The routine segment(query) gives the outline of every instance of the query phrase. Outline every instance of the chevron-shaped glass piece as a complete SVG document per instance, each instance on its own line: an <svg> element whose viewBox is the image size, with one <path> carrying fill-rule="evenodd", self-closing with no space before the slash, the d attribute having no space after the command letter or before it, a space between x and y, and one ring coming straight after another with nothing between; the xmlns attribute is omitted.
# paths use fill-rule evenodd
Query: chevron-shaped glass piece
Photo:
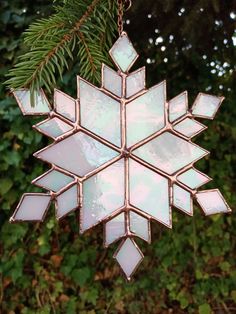
<svg viewBox="0 0 236 314"><path fill-rule="evenodd" d="M115 246L120 242L114 256L129 281L144 257L135 240L136 236L150 244L151 240L151 221L159 223L168 228L172 228L172 210L177 209L188 215L193 215L193 201L195 199L206 215L231 212L219 190L209 190L199 191L199 187L208 182L210 178L194 168L194 163L207 155L207 151L193 142L192 137L204 130L205 126L195 119L202 118L213 118L224 98L205 94L199 94L192 107L188 108L188 92L183 92L167 102L165 81L146 89L145 66L129 74L129 70L138 56L126 33L124 31L110 50L110 54L117 68L115 71L103 63L102 68L102 83L100 89L80 77L77 78L77 100L56 89L54 93L54 109L51 108L42 90L35 93L35 106L32 106L29 90L13 91L23 114L36 115L48 115L47 119L33 126L36 130L52 138L53 143L35 153L34 156L50 165L51 169L33 181L34 184L47 190L47 194L39 193L28 193L23 195L10 221L43 221L52 201L56 207L55 214L58 220L76 210L78 214L81 234L102 222L104 229L104 247Z"/></svg>

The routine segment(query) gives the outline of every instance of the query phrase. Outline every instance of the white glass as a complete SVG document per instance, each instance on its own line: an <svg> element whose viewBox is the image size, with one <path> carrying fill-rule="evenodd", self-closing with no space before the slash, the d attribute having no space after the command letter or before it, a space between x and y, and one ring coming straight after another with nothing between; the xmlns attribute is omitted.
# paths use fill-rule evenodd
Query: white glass
<svg viewBox="0 0 236 314"><path fill-rule="evenodd" d="M110 215L116 210L124 205L124 193L125 189L124 184L124 159L121 159L83 182L83 203L81 211L81 222L80 224L82 232L92 227Z"/></svg>
<svg viewBox="0 0 236 314"><path fill-rule="evenodd" d="M177 177L178 181L184 184L190 188L193 189L199 188L201 186L205 184L211 180L208 176L193 168L191 168Z"/></svg>
<svg viewBox="0 0 236 314"><path fill-rule="evenodd" d="M137 156L161 170L162 170L168 174L172 174L176 172L189 164L198 160L208 154L208 152L194 144L180 138L173 134L169 132L165 132L145 144L132 152Z"/></svg>
<svg viewBox="0 0 236 314"><path fill-rule="evenodd" d="M203 210L205 214L206 215L210 215L214 214L231 212L231 210L228 206L219 190L215 189L216 190L208 190L202 191L197 193L196 196L197 201Z"/></svg>
<svg viewBox="0 0 236 314"><path fill-rule="evenodd" d="M118 215L112 219L108 221L105 225L105 245L108 246L112 243L120 238L125 235L125 216L123 211L122 213Z"/></svg>
<svg viewBox="0 0 236 314"><path fill-rule="evenodd" d="M128 97L128 98L145 89L145 67L142 68L128 75L126 79L126 97Z"/></svg>
<svg viewBox="0 0 236 314"><path fill-rule="evenodd" d="M36 125L35 126L36 129L46 135L54 139L73 129L73 127L60 119L56 117L53 118L44 122L42 122Z"/></svg>
<svg viewBox="0 0 236 314"><path fill-rule="evenodd" d="M43 175L35 179L32 183L40 187L50 190L54 192L57 192L64 187L70 183L74 181L74 178L66 175L63 173L56 170L51 170L49 171Z"/></svg>
<svg viewBox="0 0 236 314"><path fill-rule="evenodd" d="M41 89L37 91L33 92L32 96L34 100L34 103L31 102L30 91L27 89L21 89L13 91L13 93L21 110L24 115L44 115L49 113L50 111L50 106L44 93Z"/></svg>
<svg viewBox="0 0 236 314"><path fill-rule="evenodd" d="M175 184L173 186L173 205L184 212L190 215L194 214L193 213L193 208L191 194L187 191L181 187Z"/></svg>
<svg viewBox="0 0 236 314"><path fill-rule="evenodd" d="M171 215L169 201L169 188L167 179L144 166L130 158L129 163L130 201L131 204L140 209L144 212L151 216L155 219L169 227L171 226Z"/></svg>
<svg viewBox="0 0 236 314"><path fill-rule="evenodd" d="M209 119L213 119L222 102L224 98L225 97L219 97L201 93L199 93L193 105L192 110L192 114L195 116L197 116Z"/></svg>
<svg viewBox="0 0 236 314"><path fill-rule="evenodd" d="M187 92L183 92L183 93L177 96L169 101L169 118L170 122L172 122L181 117L187 113L188 105Z"/></svg>
<svg viewBox="0 0 236 314"><path fill-rule="evenodd" d="M81 122L82 126L98 135L119 147L121 146L121 139L120 116L120 103L96 88L81 79L79 81L80 112Z"/></svg>
<svg viewBox="0 0 236 314"><path fill-rule="evenodd" d="M78 192L78 187L77 185L73 185L73 186L58 196L57 195L56 204L56 216L58 220L74 210L78 208L79 197Z"/></svg>
<svg viewBox="0 0 236 314"><path fill-rule="evenodd" d="M150 224L149 220L136 213L132 211L130 211L130 230L138 236L148 242L150 242Z"/></svg>
<svg viewBox="0 0 236 314"><path fill-rule="evenodd" d="M109 52L111 57L115 63L123 72L127 72L134 62L137 59L138 55L128 37L126 33L123 32L121 36L118 39L110 50Z"/></svg>
<svg viewBox="0 0 236 314"><path fill-rule="evenodd" d="M122 96L122 79L120 75L116 72L104 64L103 65L103 81L102 83L104 88L112 93L117 96L120 97Z"/></svg>
<svg viewBox="0 0 236 314"><path fill-rule="evenodd" d="M77 121L76 120L76 100L71 97L68 95L58 90L55 90L54 95L54 104L56 112L60 114L73 122Z"/></svg>
<svg viewBox="0 0 236 314"><path fill-rule="evenodd" d="M114 256L117 261L124 272L128 280L129 280L131 276L134 272L138 265L139 265L143 258L142 252L139 249L134 241L129 238L127 238L122 244L122 245L118 250Z"/></svg>
<svg viewBox="0 0 236 314"><path fill-rule="evenodd" d="M49 146L33 155L35 155L38 158L55 165L79 176L83 176L97 168L103 164L117 156L118 156L118 153L87 135L82 132L79 132L59 142Z"/></svg>
<svg viewBox="0 0 236 314"><path fill-rule="evenodd" d="M187 118L182 121L174 126L174 130L188 137L192 137L198 134L207 128L206 127L206 126L193 119L189 118Z"/></svg>
<svg viewBox="0 0 236 314"><path fill-rule="evenodd" d="M137 98L126 105L126 112L127 134L127 146L129 147L144 139L164 127L165 123L164 117L165 95L165 82L161 82L161 83L148 90L146 93Z"/></svg>
<svg viewBox="0 0 236 314"><path fill-rule="evenodd" d="M10 221L41 221L43 220L48 209L50 204L51 198L51 196L47 194L37 193L25 193L22 197L19 203L15 212L11 218Z"/></svg>

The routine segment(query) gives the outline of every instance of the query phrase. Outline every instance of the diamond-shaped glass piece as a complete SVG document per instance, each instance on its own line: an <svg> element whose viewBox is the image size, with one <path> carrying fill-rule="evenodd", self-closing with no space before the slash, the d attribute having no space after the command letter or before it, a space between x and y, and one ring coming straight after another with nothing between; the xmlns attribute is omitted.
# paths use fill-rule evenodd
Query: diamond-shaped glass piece
<svg viewBox="0 0 236 314"><path fill-rule="evenodd" d="M109 52L111 57L116 65L124 72L127 72L135 61L137 59L138 55L128 37L126 33L124 31L112 47Z"/></svg>
<svg viewBox="0 0 236 314"><path fill-rule="evenodd" d="M215 190L205 190L197 193L196 195L196 199L199 204L206 215L209 215L221 213L226 213L231 212L231 209L230 209L222 195L218 189L213 189Z"/></svg>
<svg viewBox="0 0 236 314"><path fill-rule="evenodd" d="M131 232L135 233L135 235L139 236L139 237L148 242L150 242L150 221L147 219L136 213L132 211L130 211L130 228Z"/></svg>
<svg viewBox="0 0 236 314"><path fill-rule="evenodd" d="M169 188L167 179L137 162L131 159L129 161L130 201L130 203L161 223L167 226L167 227L171 227L171 215L169 202L168 191Z"/></svg>
<svg viewBox="0 0 236 314"><path fill-rule="evenodd" d="M141 67L143 68L136 70L138 71L133 72L126 77L126 97L128 97L128 98L136 94L144 89L145 89L145 67Z"/></svg>
<svg viewBox="0 0 236 314"><path fill-rule="evenodd" d="M123 211L122 213L118 215L110 220L105 224L105 246L108 246L115 241L119 239L123 236L125 235L125 215Z"/></svg>
<svg viewBox="0 0 236 314"><path fill-rule="evenodd" d="M169 101L169 118L170 122L172 122L181 117L187 113L188 105L188 96L186 91L178 95Z"/></svg>
<svg viewBox="0 0 236 314"><path fill-rule="evenodd" d="M175 125L173 129L181 134L182 134L190 138L198 134L207 128L206 126L195 120L190 118L187 118Z"/></svg>
<svg viewBox="0 0 236 314"><path fill-rule="evenodd" d="M192 168L177 176L178 181L184 184L190 188L192 189L196 189L205 184L211 180L208 176L193 168Z"/></svg>
<svg viewBox="0 0 236 314"><path fill-rule="evenodd" d="M55 109L57 113L74 122L76 121L76 113L77 107L76 109L77 104L75 99L74 99L68 95L60 91L55 89L54 94L54 103Z"/></svg>
<svg viewBox="0 0 236 314"><path fill-rule="evenodd" d="M77 209L79 204L79 192L77 184L75 184L67 190L65 191L56 198L56 218L59 219L60 219L65 216L69 213Z"/></svg>
<svg viewBox="0 0 236 314"><path fill-rule="evenodd" d="M122 95L122 77L115 71L110 68L104 64L102 66L102 87L107 90L111 92L115 95L119 97L123 96Z"/></svg>
<svg viewBox="0 0 236 314"><path fill-rule="evenodd" d="M10 219L11 222L20 221L43 221L50 204L51 198L52 197L48 194L38 193L25 193L22 197L13 215Z"/></svg>
<svg viewBox="0 0 236 314"><path fill-rule="evenodd" d="M34 103L31 102L31 99L30 90L26 89L19 89L12 92L21 110L23 115L45 115L49 114L50 110L51 110L50 105L42 89L33 92L32 96L34 100Z"/></svg>
<svg viewBox="0 0 236 314"><path fill-rule="evenodd" d="M55 170L49 170L49 171L45 173L39 177L33 180L32 183L38 186L54 192L57 192L66 186L74 181L74 178L63 173L59 171Z"/></svg>
<svg viewBox="0 0 236 314"><path fill-rule="evenodd" d="M149 163L168 174L172 174L176 172L186 166L198 160L209 153L195 144L191 143L176 136L169 132L165 132L138 148L133 151L133 154Z"/></svg>
<svg viewBox="0 0 236 314"><path fill-rule="evenodd" d="M165 92L166 86L164 81L148 90L146 93L140 96L126 105L126 112L127 134L127 148L133 145L151 135L159 130L164 127L165 123L164 113L165 99Z"/></svg>
<svg viewBox="0 0 236 314"><path fill-rule="evenodd" d="M127 239L123 241L121 245L116 252L114 256L115 260L116 259L127 278L129 280L130 280L132 275L135 271L138 266L141 262L143 258L143 254L142 253L136 244L133 239L127 238Z"/></svg>
<svg viewBox="0 0 236 314"><path fill-rule="evenodd" d="M56 117L54 117L54 118L43 121L34 126L34 128L45 135L55 139L60 136L73 129L73 127L60 119Z"/></svg>
<svg viewBox="0 0 236 314"><path fill-rule="evenodd" d="M88 229L100 222L106 217L110 215L116 210L124 205L124 195L125 191L124 182L124 159L121 159L83 182L83 201L80 218L81 220L80 227L81 225L81 233Z"/></svg>
<svg viewBox="0 0 236 314"><path fill-rule="evenodd" d="M120 154L113 150L89 136L80 131L69 137L57 143L51 145L34 154L34 156L42 160L55 165L70 172L79 176L83 176L94 170L103 164Z"/></svg>
<svg viewBox="0 0 236 314"><path fill-rule="evenodd" d="M224 99L224 97L219 97L202 93L199 93L192 107L192 114L197 117L200 117L208 119L213 119L222 102Z"/></svg>
<svg viewBox="0 0 236 314"><path fill-rule="evenodd" d="M107 95L95 87L86 82L79 77L78 83L80 103L80 109L81 125L85 128L100 136L119 147L121 146L121 139L120 116L120 103L111 97Z"/></svg>
<svg viewBox="0 0 236 314"><path fill-rule="evenodd" d="M190 193L181 187L175 184L173 186L173 205L177 208L191 216L193 215L193 207L191 195Z"/></svg>

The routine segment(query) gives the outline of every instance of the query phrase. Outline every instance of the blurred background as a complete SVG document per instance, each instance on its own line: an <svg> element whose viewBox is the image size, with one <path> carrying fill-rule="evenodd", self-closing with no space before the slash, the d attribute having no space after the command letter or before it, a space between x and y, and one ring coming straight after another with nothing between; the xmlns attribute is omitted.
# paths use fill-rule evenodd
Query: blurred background
<svg viewBox="0 0 236 314"><path fill-rule="evenodd" d="M102 246L102 225L81 236L79 230L76 214L72 214L59 223L55 221L52 207L44 224L9 224L8 220L24 191L40 191L29 183L46 170L46 166L32 157L32 153L40 149L48 143L47 139L30 128L39 120L22 116L13 98L9 96L4 86L0 84L0 127L1 131L0 152L0 313L70 313L175 313L198 313L202 314L219 313L236 313L236 272L235 263L236 257L235 178L236 164L236 74L235 70L236 52L236 1L212 0L179 1L175 0L151 0L147 1L133 0L132 8L126 13L124 26L140 55L136 67L146 65L148 87L167 78L168 100L187 89L191 105L199 91L226 97L214 121L201 121L209 126L208 130L196 138L195 142L211 152L210 156L197 163L197 168L214 179L205 188L219 188L233 210L232 215L218 215L204 218L197 207L193 218L185 216L177 211L173 210L173 230L168 230L157 224L152 224L152 244L139 243L145 257L132 282L127 283L119 273L119 269L112 257L117 245L113 245L106 251ZM46 17L52 12L52 1L44 0L20 0L8 1L2 0L0 4L0 72L1 84L5 79L5 75L16 61L16 57L24 50L21 33L37 18ZM76 75L80 71L79 64L75 62L65 74L62 81L58 80L58 87L75 97Z"/></svg>

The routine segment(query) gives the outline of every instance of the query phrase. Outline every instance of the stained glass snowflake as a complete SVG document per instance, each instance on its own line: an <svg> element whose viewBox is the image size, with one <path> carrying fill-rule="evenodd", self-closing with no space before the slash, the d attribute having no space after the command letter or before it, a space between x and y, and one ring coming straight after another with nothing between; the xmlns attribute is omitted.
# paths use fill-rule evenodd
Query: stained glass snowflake
<svg viewBox="0 0 236 314"><path fill-rule="evenodd" d="M13 92L24 115L48 115L47 119L33 126L36 130L53 139L53 143L33 155L52 166L50 170L33 180L33 184L46 189L49 193L30 193L24 194L10 221L40 221L44 219L51 202L55 202L57 220L77 209L80 213L80 227L81 233L103 222L105 233L104 246L107 247L112 243L121 239L120 245L113 255L129 280L144 256L135 242L135 236L151 243L150 221L154 220L170 228L172 227L172 207L176 208L188 215L193 216L193 199L199 204L205 215L231 212L218 189L198 191L198 188L210 181L209 177L193 167L194 163L208 154L206 150L192 142L191 138L207 128L194 118L212 119L224 98L201 93L197 97L191 109L188 108L187 92L183 92L169 101L166 100L166 81L162 82L147 90L145 86L145 67L131 73L127 73L138 56L126 33L122 34L110 50L110 55L118 69L117 73L106 65L102 65L102 85L99 89L78 76L78 98L74 99L58 90L54 94L54 109L51 108L42 90L35 92L36 106L30 106L30 94L28 90L18 90Z"/></svg>

